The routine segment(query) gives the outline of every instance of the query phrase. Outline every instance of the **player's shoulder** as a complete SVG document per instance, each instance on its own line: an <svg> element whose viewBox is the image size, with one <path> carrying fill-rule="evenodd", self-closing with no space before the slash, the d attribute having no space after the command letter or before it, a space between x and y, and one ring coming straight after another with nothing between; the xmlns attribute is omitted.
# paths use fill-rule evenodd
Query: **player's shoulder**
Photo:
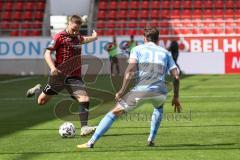
<svg viewBox="0 0 240 160"><path fill-rule="evenodd" d="M53 39L57 39L67 34L68 33L64 30L62 31L61 31L57 33L53 36Z"/></svg>
<svg viewBox="0 0 240 160"><path fill-rule="evenodd" d="M143 44L141 44L132 48L134 50L140 50L146 46Z"/></svg>

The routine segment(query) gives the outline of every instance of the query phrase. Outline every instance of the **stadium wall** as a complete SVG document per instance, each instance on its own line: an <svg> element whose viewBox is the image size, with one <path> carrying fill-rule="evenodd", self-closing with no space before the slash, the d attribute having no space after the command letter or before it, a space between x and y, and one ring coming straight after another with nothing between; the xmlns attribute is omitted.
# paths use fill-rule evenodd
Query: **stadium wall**
<svg viewBox="0 0 240 160"><path fill-rule="evenodd" d="M180 54L178 62L183 72L187 74L217 74L240 73L240 39L237 37L220 37L216 38L206 37L185 37L177 39L180 46ZM7 38L2 38L0 41L0 74L48 74L48 68L45 63L43 58L43 54L46 47L51 40L51 37L41 37L36 39L35 37L17 38ZM82 46L83 62L85 64L89 64L88 68L96 68L96 70L92 69L90 70L89 74L97 74L98 69L95 65L95 62L101 60L102 64L101 74L108 74L110 70L107 52L103 49L105 45L112 40L112 37L100 37L97 41ZM127 64L127 56L123 50L118 49L121 67L121 73L124 73L124 70ZM160 45L167 48L170 43L169 37L161 37ZM121 46L121 42L129 40L129 37L124 36L120 36L116 38L118 43ZM142 37L136 35L135 39L139 45L143 43ZM86 70L86 68L82 67Z"/></svg>

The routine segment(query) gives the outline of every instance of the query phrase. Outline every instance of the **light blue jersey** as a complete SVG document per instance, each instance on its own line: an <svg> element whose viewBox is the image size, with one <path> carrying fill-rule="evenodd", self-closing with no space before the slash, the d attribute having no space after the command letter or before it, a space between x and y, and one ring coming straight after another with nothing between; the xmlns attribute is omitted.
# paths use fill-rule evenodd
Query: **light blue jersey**
<svg viewBox="0 0 240 160"><path fill-rule="evenodd" d="M150 43L143 44L135 47L131 50L130 58L136 59L137 61L137 83L133 90L140 91L147 91L145 90L153 91L157 91L161 90L161 92L167 92L166 89L164 81L165 81L165 75L171 70L177 67L170 53L165 49L159 46L152 42L148 42Z"/></svg>

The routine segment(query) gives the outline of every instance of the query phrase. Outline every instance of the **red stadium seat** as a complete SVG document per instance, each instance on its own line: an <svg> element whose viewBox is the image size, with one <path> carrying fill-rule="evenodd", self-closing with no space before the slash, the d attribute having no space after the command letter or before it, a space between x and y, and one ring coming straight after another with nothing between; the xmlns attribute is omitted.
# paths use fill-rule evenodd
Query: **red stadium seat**
<svg viewBox="0 0 240 160"><path fill-rule="evenodd" d="M42 20L44 15L43 16L44 13L40 11L36 11L38 12L35 12L35 18L38 20Z"/></svg>
<svg viewBox="0 0 240 160"><path fill-rule="evenodd" d="M194 11L196 9L201 9L203 4L203 2L200 0L196 0L194 1L193 2L193 7ZM205 5L206 4L204 4L204 5Z"/></svg>
<svg viewBox="0 0 240 160"><path fill-rule="evenodd" d="M157 16L160 16L162 18L169 18L170 16L170 10L166 9L162 10L161 9L161 14Z"/></svg>
<svg viewBox="0 0 240 160"><path fill-rule="evenodd" d="M143 19L147 19L148 17L149 10L142 10L140 14L139 13L139 18Z"/></svg>
<svg viewBox="0 0 240 160"><path fill-rule="evenodd" d="M234 17L234 10L232 9L226 9L225 12L224 16L225 14L225 17Z"/></svg>
<svg viewBox="0 0 240 160"><path fill-rule="evenodd" d="M119 29L123 29L121 28L125 29L127 25L127 21L125 20L118 20L115 24L115 28Z"/></svg>
<svg viewBox="0 0 240 160"><path fill-rule="evenodd" d="M22 16L24 20L32 20L32 14L33 16L32 12L28 11L27 11L25 12L24 12Z"/></svg>
<svg viewBox="0 0 240 160"><path fill-rule="evenodd" d="M98 11L98 15L97 13L98 19L105 19L106 17L106 11L102 10Z"/></svg>
<svg viewBox="0 0 240 160"><path fill-rule="evenodd" d="M159 25L158 23L159 27L169 27L170 25L168 21L159 21Z"/></svg>
<svg viewBox="0 0 240 160"><path fill-rule="evenodd" d="M151 8L154 9L159 9L161 5L160 3L161 2L157 0L153 0L151 4Z"/></svg>
<svg viewBox="0 0 240 160"><path fill-rule="evenodd" d="M7 21L1 21L0 26L0 28L4 30L9 29L9 25L11 25L9 23L11 22Z"/></svg>
<svg viewBox="0 0 240 160"><path fill-rule="evenodd" d="M36 20L32 22L31 23L31 27L34 29L41 29L42 27L42 22L40 21L36 21Z"/></svg>
<svg viewBox="0 0 240 160"><path fill-rule="evenodd" d="M130 9L138 9L139 7L140 2L138 1L133 0L131 1L130 1L128 6L129 6Z"/></svg>
<svg viewBox="0 0 240 160"><path fill-rule="evenodd" d="M224 8L224 4L222 0L216 0L214 4L215 6L215 8L219 8L220 9Z"/></svg>
<svg viewBox="0 0 240 160"><path fill-rule="evenodd" d="M225 2L225 8L234 8L235 2L234 4L233 0L228 0L226 1Z"/></svg>
<svg viewBox="0 0 240 160"><path fill-rule="evenodd" d="M2 15L1 19L5 20L9 20L11 17L11 12L10 11L6 11L2 13Z"/></svg>
<svg viewBox="0 0 240 160"><path fill-rule="evenodd" d="M13 7L15 11L18 10L22 10L24 5L24 3L22 2L18 2L13 6L15 7Z"/></svg>
<svg viewBox="0 0 240 160"><path fill-rule="evenodd" d="M107 15L108 15L108 18L111 19L116 19L117 13L117 11L115 10L110 10Z"/></svg>
<svg viewBox="0 0 240 160"><path fill-rule="evenodd" d="M98 20L97 23L97 28L99 29L100 28L104 28L105 26L105 21L101 20Z"/></svg>
<svg viewBox="0 0 240 160"><path fill-rule="evenodd" d="M105 25L106 28L114 28L115 26L115 21L113 20L109 20Z"/></svg>
<svg viewBox="0 0 240 160"><path fill-rule="evenodd" d="M176 18L180 18L181 14L180 15L180 10L177 9L171 10L171 15L170 13L171 17Z"/></svg>
<svg viewBox="0 0 240 160"><path fill-rule="evenodd" d="M147 27L148 23L146 20L142 20L138 22L140 23L138 24L140 28L144 28Z"/></svg>
<svg viewBox="0 0 240 160"><path fill-rule="evenodd" d="M185 0L180 2L183 4L181 4L183 9L188 9L192 8L192 4L191 0Z"/></svg>
<svg viewBox="0 0 240 160"><path fill-rule="evenodd" d="M235 28L231 27L226 27L225 30L225 34L235 34Z"/></svg>
<svg viewBox="0 0 240 160"><path fill-rule="evenodd" d="M98 35L103 36L104 35L104 31L102 29L98 29L97 31Z"/></svg>
<svg viewBox="0 0 240 160"><path fill-rule="evenodd" d="M37 2L36 5L36 9L42 11L45 9L45 3L43 2Z"/></svg>
<svg viewBox="0 0 240 160"><path fill-rule="evenodd" d="M199 17L199 19L202 15L202 10L200 9L196 9L192 11L192 17L196 17L194 18Z"/></svg>
<svg viewBox="0 0 240 160"><path fill-rule="evenodd" d="M29 36L41 36L42 34L41 30L32 30L29 34Z"/></svg>
<svg viewBox="0 0 240 160"><path fill-rule="evenodd" d="M117 17L119 19L127 19L127 10L120 10L119 12L118 10Z"/></svg>
<svg viewBox="0 0 240 160"><path fill-rule="evenodd" d="M181 7L181 1L179 1L175 0L177 1L172 1L172 5L171 3L172 8L176 9L180 9Z"/></svg>
<svg viewBox="0 0 240 160"><path fill-rule="evenodd" d="M3 8L5 11L9 11L12 10L13 6L13 3L11 2L5 2L4 6L3 4Z"/></svg>
<svg viewBox="0 0 240 160"><path fill-rule="evenodd" d="M170 5L170 1L161 1L161 6L160 4L161 8L168 9L170 9L168 8L172 5Z"/></svg>
<svg viewBox="0 0 240 160"><path fill-rule="evenodd" d="M101 10L107 9L107 7L108 3L104 1L100 1L98 5L98 9Z"/></svg>
<svg viewBox="0 0 240 160"><path fill-rule="evenodd" d="M127 31L127 34L130 35L136 35L136 33L137 33L135 29L131 29Z"/></svg>
<svg viewBox="0 0 240 160"><path fill-rule="evenodd" d="M118 3L118 7L121 9L128 9L128 1L121 1Z"/></svg>
<svg viewBox="0 0 240 160"><path fill-rule="evenodd" d="M158 15L160 15L160 11L158 10L152 10L151 14L150 15L151 18L153 19L157 19L161 16Z"/></svg>
<svg viewBox="0 0 240 160"><path fill-rule="evenodd" d="M235 32L236 34L240 34L240 28L238 26L235 30Z"/></svg>
<svg viewBox="0 0 240 160"><path fill-rule="evenodd" d="M149 5L150 5L148 0L144 0L143 2L142 0L141 8L144 9L149 9Z"/></svg>
<svg viewBox="0 0 240 160"><path fill-rule="evenodd" d="M222 9L215 9L214 13L214 17L223 17L224 13Z"/></svg>
<svg viewBox="0 0 240 160"><path fill-rule="evenodd" d="M169 29L162 28L158 29L160 30L160 35L169 35Z"/></svg>
<svg viewBox="0 0 240 160"><path fill-rule="evenodd" d="M204 19L209 18L211 18L213 15L213 10L211 9L205 9L203 13L203 17Z"/></svg>
<svg viewBox="0 0 240 160"><path fill-rule="evenodd" d="M129 22L128 20L128 28L137 28L138 26L138 22L134 20L130 20Z"/></svg>
<svg viewBox="0 0 240 160"><path fill-rule="evenodd" d="M216 28L214 28L214 34L223 34L224 33L224 29L222 27L218 28L220 27Z"/></svg>
<svg viewBox="0 0 240 160"><path fill-rule="evenodd" d="M114 35L114 30L112 29L108 29L104 31L104 35L111 36L109 35Z"/></svg>
<svg viewBox="0 0 240 160"><path fill-rule="evenodd" d="M235 4L234 4L237 9L240 9L240 1L236 1Z"/></svg>
<svg viewBox="0 0 240 160"><path fill-rule="evenodd" d="M215 3L211 0L207 0L202 3L204 3L203 7L204 5L204 8L208 9L212 9L214 4Z"/></svg>
<svg viewBox="0 0 240 160"><path fill-rule="evenodd" d="M128 15L130 19L137 19L138 15L138 12L135 10L130 10L129 13L129 15Z"/></svg>
<svg viewBox="0 0 240 160"><path fill-rule="evenodd" d="M182 12L182 18L187 18L191 17L191 10L189 9L184 9Z"/></svg>
<svg viewBox="0 0 240 160"><path fill-rule="evenodd" d="M111 1L109 4L109 9L117 9L117 2L115 1Z"/></svg>
<svg viewBox="0 0 240 160"><path fill-rule="evenodd" d="M19 29L19 22L17 21L11 21L10 24L9 28L14 29Z"/></svg>
<svg viewBox="0 0 240 160"><path fill-rule="evenodd" d="M10 36L19 36L19 31L18 30L14 30L10 32Z"/></svg>
<svg viewBox="0 0 240 160"><path fill-rule="evenodd" d="M29 36L29 31L27 30L24 30L20 31L20 36Z"/></svg>
<svg viewBox="0 0 240 160"><path fill-rule="evenodd" d="M11 19L20 21L22 17L22 13L23 14L21 11L16 11L15 13L14 11L14 15L12 12Z"/></svg>
<svg viewBox="0 0 240 160"><path fill-rule="evenodd" d="M213 28L206 28L206 26L203 30L203 34L213 34L214 33L212 29Z"/></svg>
<svg viewBox="0 0 240 160"><path fill-rule="evenodd" d="M32 2L26 2L24 5L24 9L27 10L33 10L33 6L34 6L36 5Z"/></svg>
<svg viewBox="0 0 240 160"><path fill-rule="evenodd" d="M160 26L160 24L158 20L155 20L153 19L150 24L151 27L156 27L156 28Z"/></svg>

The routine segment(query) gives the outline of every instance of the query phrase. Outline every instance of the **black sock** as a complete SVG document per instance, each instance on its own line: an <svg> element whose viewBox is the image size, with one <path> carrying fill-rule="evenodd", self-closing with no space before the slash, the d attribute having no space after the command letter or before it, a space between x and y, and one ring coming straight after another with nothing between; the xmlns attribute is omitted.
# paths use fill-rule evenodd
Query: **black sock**
<svg viewBox="0 0 240 160"><path fill-rule="evenodd" d="M80 102L80 114L79 112L80 119L81 127L86 126L88 122L88 116L89 102Z"/></svg>

